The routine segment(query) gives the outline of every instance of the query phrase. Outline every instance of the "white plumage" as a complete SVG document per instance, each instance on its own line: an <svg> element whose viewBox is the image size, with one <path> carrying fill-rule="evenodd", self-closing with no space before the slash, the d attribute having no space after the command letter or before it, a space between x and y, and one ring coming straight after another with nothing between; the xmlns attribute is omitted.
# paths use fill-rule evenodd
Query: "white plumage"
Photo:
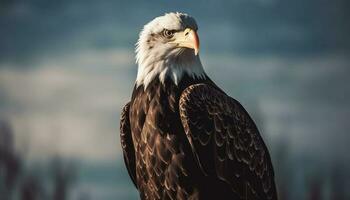
<svg viewBox="0 0 350 200"><path fill-rule="evenodd" d="M180 48L175 44L169 43L167 38L164 38L161 34L163 30L167 30L182 31L187 28L197 30L197 25L194 19L189 15L181 13L169 13L156 18L144 26L144 27L140 34L139 39L136 45L136 61L138 65L138 71L136 81L136 86L144 85L145 89L151 81L158 76L161 82L164 83L166 77L170 77L174 82L177 85L185 73L193 77L204 77L205 75L199 56L194 54L193 50L184 47Z"/></svg>

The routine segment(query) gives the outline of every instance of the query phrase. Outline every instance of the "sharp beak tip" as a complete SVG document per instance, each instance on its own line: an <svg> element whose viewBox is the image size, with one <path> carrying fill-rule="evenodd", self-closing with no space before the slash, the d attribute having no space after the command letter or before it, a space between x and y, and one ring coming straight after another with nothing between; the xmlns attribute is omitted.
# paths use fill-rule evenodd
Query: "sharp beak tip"
<svg viewBox="0 0 350 200"><path fill-rule="evenodd" d="M199 49L194 49L194 54L197 56L199 53Z"/></svg>

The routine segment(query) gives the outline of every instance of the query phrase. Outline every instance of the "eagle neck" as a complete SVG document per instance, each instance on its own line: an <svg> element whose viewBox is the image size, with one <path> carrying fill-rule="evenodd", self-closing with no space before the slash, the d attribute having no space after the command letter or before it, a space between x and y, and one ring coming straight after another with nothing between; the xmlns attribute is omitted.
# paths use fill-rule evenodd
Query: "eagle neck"
<svg viewBox="0 0 350 200"><path fill-rule="evenodd" d="M136 82L137 87L141 85L146 89L149 85L155 78L159 79L160 83L164 85L166 79L170 79L176 86L181 82L182 78L186 75L194 79L202 79L206 77L202 64L198 55L194 56L188 57L185 59L177 58L168 58L164 59L156 60L152 62L138 62L138 70Z"/></svg>

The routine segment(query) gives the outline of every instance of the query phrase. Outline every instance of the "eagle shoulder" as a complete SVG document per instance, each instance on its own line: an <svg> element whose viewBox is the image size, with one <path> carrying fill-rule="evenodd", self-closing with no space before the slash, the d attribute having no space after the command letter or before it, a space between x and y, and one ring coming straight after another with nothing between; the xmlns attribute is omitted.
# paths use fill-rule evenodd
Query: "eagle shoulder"
<svg viewBox="0 0 350 200"><path fill-rule="evenodd" d="M266 146L263 141L255 124L243 107L240 103L214 87L207 84L196 84L190 86L183 91L179 101L179 107L180 117L188 140L190 144L198 165L204 175L215 177L229 184L233 192L237 193L242 199L277 199L277 197L274 180L274 173L269 153Z"/></svg>

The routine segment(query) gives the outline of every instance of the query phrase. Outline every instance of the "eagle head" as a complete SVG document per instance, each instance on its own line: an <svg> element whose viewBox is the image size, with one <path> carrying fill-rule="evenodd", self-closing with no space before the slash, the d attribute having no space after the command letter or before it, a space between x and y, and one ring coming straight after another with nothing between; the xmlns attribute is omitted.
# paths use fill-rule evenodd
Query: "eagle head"
<svg viewBox="0 0 350 200"><path fill-rule="evenodd" d="M185 73L186 74L194 78L203 78L205 75L202 65L199 58L199 38L197 33L198 27L194 18L186 14L177 12L175 13L168 13L154 19L145 25L143 29L140 33L138 41L136 45L136 61L138 65L138 72L136 82L136 86L144 85L144 89L154 78L158 78L162 84L168 77L177 85Z"/></svg>

